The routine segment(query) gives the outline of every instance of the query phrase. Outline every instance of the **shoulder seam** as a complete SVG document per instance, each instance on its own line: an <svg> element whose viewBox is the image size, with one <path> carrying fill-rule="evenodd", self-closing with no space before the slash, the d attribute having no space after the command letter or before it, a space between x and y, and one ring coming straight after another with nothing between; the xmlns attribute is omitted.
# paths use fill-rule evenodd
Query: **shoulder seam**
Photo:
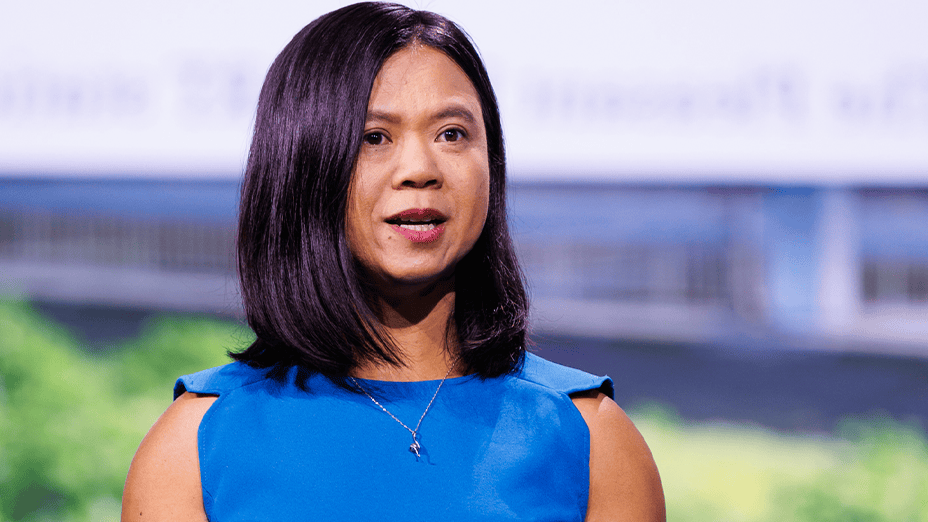
<svg viewBox="0 0 928 522"><path fill-rule="evenodd" d="M615 397L613 381L607 376L597 376L581 370L552 362L532 353L528 353L521 369L514 373L514 377L522 380L568 396L574 393L593 390L601 391L611 398ZM554 379L546 379L546 374L536 375L526 375L526 365L533 365L532 371L537 368L545 368L553 370Z"/></svg>
<svg viewBox="0 0 928 522"><path fill-rule="evenodd" d="M220 395L266 380L267 376L258 370L238 362L233 362L225 365L182 376L177 379L174 392L175 398L184 392L212 395ZM247 368L254 371L254 375L241 376L227 376L218 375L227 370L237 370L242 368Z"/></svg>

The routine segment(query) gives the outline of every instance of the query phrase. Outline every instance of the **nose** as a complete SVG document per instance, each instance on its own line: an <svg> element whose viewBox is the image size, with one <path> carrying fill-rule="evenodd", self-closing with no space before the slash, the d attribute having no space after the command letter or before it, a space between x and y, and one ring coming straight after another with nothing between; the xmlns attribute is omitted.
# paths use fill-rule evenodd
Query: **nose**
<svg viewBox="0 0 928 522"><path fill-rule="evenodd" d="M434 154L426 140L410 139L403 143L398 159L398 164L393 177L392 184L394 189L409 188L440 188L443 183L443 178Z"/></svg>

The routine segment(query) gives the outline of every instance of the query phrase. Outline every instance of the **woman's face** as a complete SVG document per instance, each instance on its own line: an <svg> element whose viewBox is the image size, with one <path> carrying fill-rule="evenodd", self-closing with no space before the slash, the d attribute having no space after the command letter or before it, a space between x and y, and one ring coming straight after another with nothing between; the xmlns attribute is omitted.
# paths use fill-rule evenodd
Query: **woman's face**
<svg viewBox="0 0 928 522"><path fill-rule="evenodd" d="M470 80L455 62L439 51L426 46L413 46L399 51L386 61L375 80L369 102L364 137L353 175L349 194L346 219L347 235L352 252L375 283L383 288L429 284L452 273L457 262L472 248L482 231L487 216L489 195L489 167L486 135L479 98Z"/></svg>

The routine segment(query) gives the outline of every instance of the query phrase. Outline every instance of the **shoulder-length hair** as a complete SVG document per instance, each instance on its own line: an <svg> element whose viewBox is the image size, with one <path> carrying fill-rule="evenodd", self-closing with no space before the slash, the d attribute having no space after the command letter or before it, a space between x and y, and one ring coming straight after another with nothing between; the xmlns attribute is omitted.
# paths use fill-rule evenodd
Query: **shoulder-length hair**
<svg viewBox="0 0 928 522"><path fill-rule="evenodd" d="M528 305L521 273L508 230L506 211L504 144L497 102L483 63L467 35L456 24L439 15L395 4L366 2L339 9L317 19L300 31L278 56L270 68L260 94L253 137L242 187L238 237L238 266L245 312L257 340L243 352L230 354L237 360L282 371L296 365L303 372L318 372L341 379L364 361L402 364L399 350L382 330L368 301L345 232L346 208L352 173L362 140L368 104L375 77L388 57L409 45L425 45L443 52L461 67L479 95L486 131L490 172L490 202L484 229L472 250L457 264L454 312L448 327L457 337L461 361L468 371L484 377L498 376L514 369L523 360Z"/></svg>

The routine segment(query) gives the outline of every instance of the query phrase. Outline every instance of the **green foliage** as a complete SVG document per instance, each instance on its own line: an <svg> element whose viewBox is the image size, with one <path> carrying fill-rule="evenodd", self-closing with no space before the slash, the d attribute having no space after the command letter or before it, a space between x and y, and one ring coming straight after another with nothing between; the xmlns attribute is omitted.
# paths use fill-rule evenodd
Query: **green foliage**
<svg viewBox="0 0 928 522"><path fill-rule="evenodd" d="M106 356L88 355L71 334L20 303L0 302L0 522L11 520L39 521L44 520L94 521L118 519L121 492L130 460L146 431L170 403L172 385L177 376L227 362L226 349L239 347L247 338L240 327L210 319L162 318L149 325L139 338Z"/></svg>
<svg viewBox="0 0 928 522"><path fill-rule="evenodd" d="M899 424L885 418L876 417L867 422L847 420L841 430L842 436L855 442L854 451L844 452L842 465L810 476L805 488L793 483L781 490L782 520L816 520L825 522L852 521L915 521L928 522L928 447L923 434L917 426Z"/></svg>
<svg viewBox="0 0 928 522"><path fill-rule="evenodd" d="M660 470L667 500L668 520L678 521L799 522L928 522L928 440L920 426L903 424L878 415L865 419L847 419L835 436L784 434L749 426L726 423L687 424L657 405L630 414L648 442Z"/></svg>
<svg viewBox="0 0 928 522"><path fill-rule="evenodd" d="M225 351L247 345L253 339L247 328L214 319L166 316L150 322L138 337L103 355L90 355L70 333L39 315L27 305L0 301L0 522L19 520L81 522L119 519L121 491L132 455L146 432L169 403L176 376L228 362ZM668 508L668 519L677 522L773 521L778 522L886 521L928 522L928 441L921 426L904 424L881 417L847 420L836 434L816 437L776 433L755 427L721 423L686 423L665 407L655 406L630 413L649 444L661 471Z"/></svg>

